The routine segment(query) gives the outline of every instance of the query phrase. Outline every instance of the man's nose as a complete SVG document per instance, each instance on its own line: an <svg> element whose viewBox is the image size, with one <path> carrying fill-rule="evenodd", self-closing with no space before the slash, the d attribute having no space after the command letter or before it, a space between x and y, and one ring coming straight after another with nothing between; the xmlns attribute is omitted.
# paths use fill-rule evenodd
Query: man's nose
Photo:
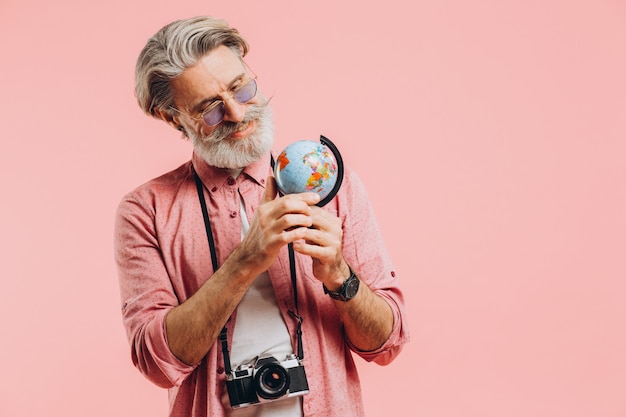
<svg viewBox="0 0 626 417"><path fill-rule="evenodd" d="M234 97L230 97L230 98L224 101L224 108L225 112L224 116L224 120L237 123L243 121L246 113L247 106L237 101Z"/></svg>

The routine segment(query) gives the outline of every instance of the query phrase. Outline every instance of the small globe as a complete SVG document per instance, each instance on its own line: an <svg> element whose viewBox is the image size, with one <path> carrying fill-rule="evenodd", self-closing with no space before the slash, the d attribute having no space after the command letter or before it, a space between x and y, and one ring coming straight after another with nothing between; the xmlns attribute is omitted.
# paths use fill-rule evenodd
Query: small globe
<svg viewBox="0 0 626 417"><path fill-rule="evenodd" d="M278 188L284 194L308 192L317 192L320 196L320 200L325 199L333 191L338 179L339 168L334 153L323 143L307 140L300 140L289 145L279 154L274 170L274 174Z"/></svg>

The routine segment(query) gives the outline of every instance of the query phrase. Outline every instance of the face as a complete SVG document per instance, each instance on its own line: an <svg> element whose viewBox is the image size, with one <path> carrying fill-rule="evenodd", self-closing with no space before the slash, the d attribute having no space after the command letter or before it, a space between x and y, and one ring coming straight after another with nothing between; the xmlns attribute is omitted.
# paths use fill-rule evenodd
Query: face
<svg viewBox="0 0 626 417"><path fill-rule="evenodd" d="M231 169L242 168L259 159L269 151L273 142L273 125L271 111L266 100L259 91L248 103L240 104L231 94L242 83L250 79L242 60L229 47L221 46L206 54L195 66L189 68L179 77L172 82L175 107L184 113L176 112L171 124L183 126L196 151L209 165ZM223 121L215 126L210 126L204 122L201 116L204 110L216 100L224 100L225 112Z"/></svg>

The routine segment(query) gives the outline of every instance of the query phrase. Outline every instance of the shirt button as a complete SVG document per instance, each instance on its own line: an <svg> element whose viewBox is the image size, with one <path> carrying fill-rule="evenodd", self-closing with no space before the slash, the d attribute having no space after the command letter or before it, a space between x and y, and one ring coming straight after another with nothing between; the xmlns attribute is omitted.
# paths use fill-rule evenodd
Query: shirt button
<svg viewBox="0 0 626 417"><path fill-rule="evenodd" d="M235 184L236 182L236 180L232 177L228 177L227 181L228 185L232 185L231 186Z"/></svg>
<svg viewBox="0 0 626 417"><path fill-rule="evenodd" d="M219 374L223 374L224 372L224 368L220 367L218 367L217 372Z"/></svg>
<svg viewBox="0 0 626 417"><path fill-rule="evenodd" d="M211 191L214 192L218 191L217 190L217 187L213 186L215 187L212 187Z"/></svg>
<svg viewBox="0 0 626 417"><path fill-rule="evenodd" d="M237 212L235 211L233 211L230 213L230 217L233 218L237 217Z"/></svg>

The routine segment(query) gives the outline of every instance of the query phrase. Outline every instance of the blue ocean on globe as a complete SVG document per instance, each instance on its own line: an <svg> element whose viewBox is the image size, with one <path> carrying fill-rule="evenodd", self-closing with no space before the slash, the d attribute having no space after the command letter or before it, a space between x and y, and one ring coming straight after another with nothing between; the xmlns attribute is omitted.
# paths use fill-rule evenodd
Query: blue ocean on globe
<svg viewBox="0 0 626 417"><path fill-rule="evenodd" d="M317 192L322 200L330 194L337 181L338 167L334 154L325 144L309 140L301 140L288 145L278 156L274 171L276 182L280 191L284 194L307 192Z"/></svg>

